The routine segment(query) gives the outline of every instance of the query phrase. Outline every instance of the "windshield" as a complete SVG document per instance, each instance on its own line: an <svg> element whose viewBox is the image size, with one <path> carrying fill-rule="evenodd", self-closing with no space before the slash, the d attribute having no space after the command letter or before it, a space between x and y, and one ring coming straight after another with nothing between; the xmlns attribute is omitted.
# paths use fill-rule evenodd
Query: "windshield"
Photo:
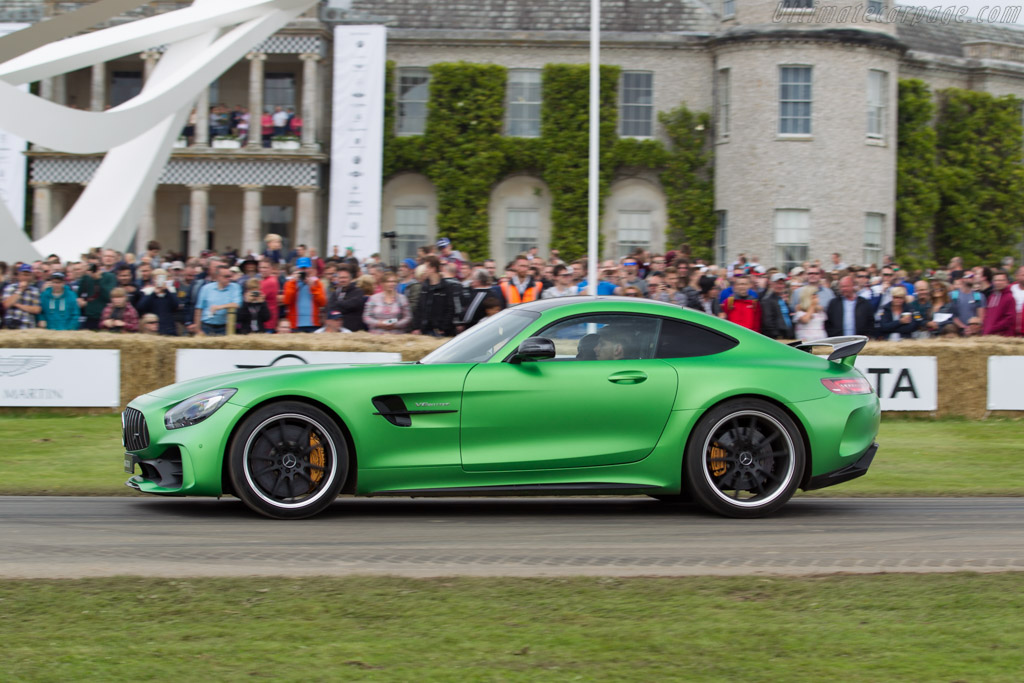
<svg viewBox="0 0 1024 683"><path fill-rule="evenodd" d="M476 325L424 357L420 362L424 364L469 363L486 362L510 340L539 317L539 313L508 308L489 318L484 319Z"/></svg>

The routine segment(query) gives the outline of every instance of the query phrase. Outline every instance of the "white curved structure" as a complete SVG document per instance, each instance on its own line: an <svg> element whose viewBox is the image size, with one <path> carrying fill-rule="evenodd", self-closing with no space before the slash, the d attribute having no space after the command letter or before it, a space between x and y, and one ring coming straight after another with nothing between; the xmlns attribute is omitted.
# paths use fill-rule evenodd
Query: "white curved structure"
<svg viewBox="0 0 1024 683"><path fill-rule="evenodd" d="M0 128L37 144L59 151L74 153L107 152L101 166L71 211L49 234L31 243L4 205L0 205L0 239L6 259L34 260L54 252L64 260L77 260L84 251L96 246L122 248L132 237L174 143L199 93L247 52L314 4L316 0L194 0L192 7L43 45L0 64ZM146 50L160 44L168 47L139 96L107 112L89 112L70 109L19 90L18 86ZM96 19L88 16L85 22L63 21L64 35L88 29Z"/></svg>

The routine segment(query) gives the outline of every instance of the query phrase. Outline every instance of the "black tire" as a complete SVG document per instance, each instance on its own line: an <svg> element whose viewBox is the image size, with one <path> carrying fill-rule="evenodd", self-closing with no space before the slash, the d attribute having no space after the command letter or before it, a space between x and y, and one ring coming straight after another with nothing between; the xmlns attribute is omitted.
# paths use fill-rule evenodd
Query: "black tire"
<svg viewBox="0 0 1024 683"><path fill-rule="evenodd" d="M684 480L687 488L702 507L721 515L736 518L754 518L771 514L781 507L792 497L802 479L806 458L804 445L799 429L791 417L776 405L760 399L736 399L715 407L700 420L691 437L684 460Z"/></svg>
<svg viewBox="0 0 1024 683"><path fill-rule="evenodd" d="M263 515L278 519L301 519L317 514L331 504L344 484L348 473L349 454L344 436L333 420L320 409L301 402L283 401L264 406L245 419L235 436L229 450L229 471L235 494L251 509Z"/></svg>

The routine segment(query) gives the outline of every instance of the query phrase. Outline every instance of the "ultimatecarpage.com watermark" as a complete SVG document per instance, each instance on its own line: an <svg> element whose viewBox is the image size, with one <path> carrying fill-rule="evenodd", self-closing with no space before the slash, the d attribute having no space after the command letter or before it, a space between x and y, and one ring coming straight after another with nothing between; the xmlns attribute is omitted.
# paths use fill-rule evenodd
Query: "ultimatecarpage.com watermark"
<svg viewBox="0 0 1024 683"><path fill-rule="evenodd" d="M840 4L801 0L782 0L777 6L772 19L773 23L811 23L815 24L868 22L913 24L925 23L940 24L961 23L986 23L1015 24L1021 16L1022 6L983 6L974 16L970 16L971 10L964 5L942 6L894 6L884 9L880 3Z"/></svg>

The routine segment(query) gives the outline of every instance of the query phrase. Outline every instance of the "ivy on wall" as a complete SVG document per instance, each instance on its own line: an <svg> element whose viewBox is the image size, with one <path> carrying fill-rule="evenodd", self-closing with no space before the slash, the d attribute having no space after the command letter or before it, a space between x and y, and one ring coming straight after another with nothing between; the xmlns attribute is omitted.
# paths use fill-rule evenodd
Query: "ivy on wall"
<svg viewBox="0 0 1024 683"><path fill-rule="evenodd" d="M441 63L430 66L431 78L426 130L423 136L395 136L396 109L393 62L387 63L384 177L408 170L424 174L435 184L438 194L438 230L473 260L490 255L488 205L493 187L510 174L527 173L542 178L552 193L551 246L571 260L587 252L588 218L589 69L588 65L546 65L542 77L541 133L539 139L503 136L507 70L501 66L464 63ZM627 173L653 173L661 180L668 202L669 239L692 242L698 255L705 248L708 256L714 232L713 189L710 177L709 115L692 113L682 107L659 116L671 142L670 149L657 140L618 139L616 132L618 120L617 97L620 68L613 66L601 66L601 169L599 194L602 207L613 177Z"/></svg>
<svg viewBox="0 0 1024 683"><path fill-rule="evenodd" d="M940 202L940 194L936 181L938 162L936 133L930 124L936 111L927 85L922 80L911 79L899 81L895 242L897 261L911 268L934 266L934 221Z"/></svg>

